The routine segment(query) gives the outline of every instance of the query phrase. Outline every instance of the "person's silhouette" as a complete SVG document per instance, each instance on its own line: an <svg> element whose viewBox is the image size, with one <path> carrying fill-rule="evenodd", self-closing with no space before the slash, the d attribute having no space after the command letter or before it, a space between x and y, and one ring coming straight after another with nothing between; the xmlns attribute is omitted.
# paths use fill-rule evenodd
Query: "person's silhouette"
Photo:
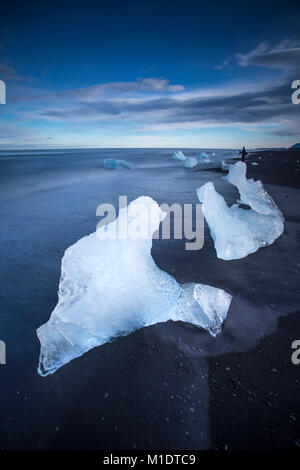
<svg viewBox="0 0 300 470"><path fill-rule="evenodd" d="M245 156L248 154L244 146L243 147L241 151L240 149L241 159L243 161L245 161Z"/></svg>

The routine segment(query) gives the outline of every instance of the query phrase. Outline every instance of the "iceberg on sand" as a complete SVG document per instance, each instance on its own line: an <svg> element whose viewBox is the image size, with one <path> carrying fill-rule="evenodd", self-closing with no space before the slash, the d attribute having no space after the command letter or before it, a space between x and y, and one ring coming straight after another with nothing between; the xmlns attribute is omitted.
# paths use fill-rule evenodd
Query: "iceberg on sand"
<svg viewBox="0 0 300 470"><path fill-rule="evenodd" d="M254 210L263 215L271 215L277 220L282 229L278 236L283 232L283 223L284 219L282 214L272 198L265 189L261 181L260 180L254 181L253 178L247 179L246 177L247 167L245 163L241 161L239 161L230 167L229 173L222 178L235 186L236 186L240 194L240 203L249 205Z"/></svg>
<svg viewBox="0 0 300 470"><path fill-rule="evenodd" d="M132 163L125 160L111 159L105 159L104 162L104 168L109 169L123 170L124 169L134 169L135 167L136 166Z"/></svg>
<svg viewBox="0 0 300 470"><path fill-rule="evenodd" d="M181 286L172 276L158 268L151 255L152 236L167 213L163 212L155 201L148 197L140 197L132 202L129 206L120 210L118 218L110 224L101 226L97 231L81 239L67 249L62 260L61 274L58 303L47 323L38 328L37 334L41 343L41 349L38 371L40 375L45 376L53 373L62 366L91 349L104 343L119 335L125 335L139 328L168 320L185 321L206 329L214 336L219 332L231 302L231 295L220 289L199 284L189 284ZM125 221L128 229L127 237L119 235L119 238L110 237L108 233L119 233L120 225ZM139 231L136 227L148 229L143 239L136 236Z"/></svg>
<svg viewBox="0 0 300 470"><path fill-rule="evenodd" d="M242 258L264 246L272 244L282 233L284 228L284 219L282 214L271 197L264 188L261 181L256 181L246 178L246 164L242 162L238 162L230 167L228 175L224 179L238 188L240 195L240 199L239 203L250 206L250 210L240 208L237 203L229 207L222 196L217 193L212 182L206 183L202 187L197 189L198 198L203 204L203 212L211 232L218 258L226 260L237 259Z"/></svg>
<svg viewBox="0 0 300 470"><path fill-rule="evenodd" d="M186 158L182 151L180 150L178 150L173 154L172 159L176 161L183 161L183 163L186 159Z"/></svg>

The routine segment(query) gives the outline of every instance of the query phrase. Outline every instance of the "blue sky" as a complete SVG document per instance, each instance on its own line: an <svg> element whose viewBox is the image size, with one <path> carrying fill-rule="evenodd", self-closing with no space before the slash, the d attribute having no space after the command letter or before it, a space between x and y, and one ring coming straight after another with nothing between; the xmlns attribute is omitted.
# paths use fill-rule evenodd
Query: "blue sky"
<svg viewBox="0 0 300 470"><path fill-rule="evenodd" d="M227 1L124 1L28 1L3 0L0 7L0 78L7 83L7 104L0 106L0 148L124 147L237 147L288 146L299 140L300 107L291 103L291 81L300 78L300 5L298 1L249 2Z"/></svg>

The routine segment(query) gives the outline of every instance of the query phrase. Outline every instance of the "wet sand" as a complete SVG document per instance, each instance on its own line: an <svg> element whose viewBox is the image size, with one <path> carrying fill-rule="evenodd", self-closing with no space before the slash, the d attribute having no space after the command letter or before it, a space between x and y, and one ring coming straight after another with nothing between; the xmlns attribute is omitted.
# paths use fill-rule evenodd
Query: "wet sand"
<svg viewBox="0 0 300 470"><path fill-rule="evenodd" d="M22 178L23 187L16 185L17 192L6 191L0 213L6 224L0 241L5 248L2 258L0 336L7 344L7 365L0 367L0 449L224 449L295 448L300 445L300 402L299 367L291 363L291 342L300 338L299 246L300 240L300 196L299 191L300 151L271 151L248 155L248 177L261 179L285 216L285 230L282 236L271 245L241 260L223 261L216 257L211 237L206 225L204 248L198 252L184 251L184 240L154 240L152 254L158 266L171 274L180 282L200 282L225 289L234 296L222 333L214 339L205 331L188 324L169 322L142 329L92 350L59 370L52 376L41 378L36 371L40 349L35 329L47 320L57 301L56 293L60 274L60 261L66 247L96 228L95 208L102 202L114 202L119 194L127 194L130 199L146 193L161 202L197 203L196 188L210 179L229 204L236 201L237 189L222 180L219 164L188 170L169 162L169 156L163 151L159 158L165 158L166 167L159 172L150 166L141 173L133 172L119 174L91 171L89 175L78 179L68 174L70 184L60 183L58 178L49 179L49 171L42 162L38 171L45 172L49 188L34 186L32 178ZM16 180L11 177L11 188Z"/></svg>

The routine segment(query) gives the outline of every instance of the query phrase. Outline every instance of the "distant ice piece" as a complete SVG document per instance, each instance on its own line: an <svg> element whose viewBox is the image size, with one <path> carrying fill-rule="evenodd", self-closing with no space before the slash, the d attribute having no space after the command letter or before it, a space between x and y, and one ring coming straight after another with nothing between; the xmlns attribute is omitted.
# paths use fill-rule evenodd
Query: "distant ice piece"
<svg viewBox="0 0 300 470"><path fill-rule="evenodd" d="M61 274L58 303L47 323L38 328L37 332L41 345L38 373L43 376L54 373L57 369L91 349L104 343L119 335L125 335L139 328L168 320L185 321L206 329L214 336L220 331L222 323L226 316L232 297L223 290L199 284L189 284L182 287L172 276L158 268L151 255L152 235L159 227L160 222L166 215L154 200L148 197L139 197L126 208L121 209L118 218L110 224L101 227L94 233L81 239L67 249L62 260ZM108 238L108 229L119 229L123 220L127 221L128 237ZM134 229L136 226L148 228L149 235L142 239L136 238Z"/></svg>
<svg viewBox="0 0 300 470"><path fill-rule="evenodd" d="M184 165L184 166L188 168L192 168L196 166L198 163L198 161L196 157L186 157L186 159Z"/></svg>
<svg viewBox="0 0 300 470"><path fill-rule="evenodd" d="M236 204L229 207L222 196L217 193L212 182L207 183L197 190L198 198L203 204L203 212L211 232L218 258L226 260L237 259L242 258L256 251L261 247L272 244L282 233L284 228L284 219L281 212L276 205L274 201L264 188L261 181L255 181L252 179L246 179L246 164L243 162L239 162L231 166L228 174L224 179L237 187L240 194L240 203L250 206L250 210L242 209Z"/></svg>
<svg viewBox="0 0 300 470"><path fill-rule="evenodd" d="M229 171L229 170L232 165L227 163L224 161L221 162L221 167L222 171Z"/></svg>
<svg viewBox="0 0 300 470"><path fill-rule="evenodd" d="M197 158L198 162L198 163L202 164L200 163L210 163L211 160L209 154L205 152L201 152L198 156Z"/></svg>
<svg viewBox="0 0 300 470"><path fill-rule="evenodd" d="M181 150L177 150L173 155L173 157L172 155L173 160L178 161L183 161L183 163L186 159L186 157Z"/></svg>
<svg viewBox="0 0 300 470"><path fill-rule="evenodd" d="M251 165L256 166L259 164L256 162L251 162Z"/></svg>
<svg viewBox="0 0 300 470"><path fill-rule="evenodd" d="M109 169L123 170L126 169L134 169L135 167L136 166L132 163L125 160L111 159L105 159L104 162L104 168Z"/></svg>

